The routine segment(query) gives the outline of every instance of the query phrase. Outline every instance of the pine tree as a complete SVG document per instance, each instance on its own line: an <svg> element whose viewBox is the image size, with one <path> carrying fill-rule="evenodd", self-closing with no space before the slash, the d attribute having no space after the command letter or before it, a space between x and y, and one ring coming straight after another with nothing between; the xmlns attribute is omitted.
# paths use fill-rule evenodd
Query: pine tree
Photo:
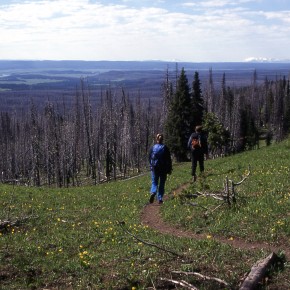
<svg viewBox="0 0 290 290"><path fill-rule="evenodd" d="M201 87L201 83L199 77L199 73L196 71L194 75L194 79L192 85L192 90L191 94L192 104L191 123L191 128L195 128L195 126L200 125L202 124L204 112L204 104Z"/></svg>
<svg viewBox="0 0 290 290"><path fill-rule="evenodd" d="M212 155L218 155L222 153L227 154L229 153L230 145L230 133L223 125L218 118L214 113L207 113L204 118L203 127L204 131L208 133L208 144Z"/></svg>
<svg viewBox="0 0 290 290"><path fill-rule="evenodd" d="M165 126L165 130L167 143L177 162L179 162L187 160L187 143L191 128L192 105L189 86L187 77L184 68L182 68L179 78L178 78L176 91L173 97L168 115Z"/></svg>
<svg viewBox="0 0 290 290"><path fill-rule="evenodd" d="M240 146L238 150L243 151L247 149L252 149L257 145L258 141L258 131L255 123L255 119L253 114L249 105L248 104L241 108L240 130L241 135L240 142Z"/></svg>

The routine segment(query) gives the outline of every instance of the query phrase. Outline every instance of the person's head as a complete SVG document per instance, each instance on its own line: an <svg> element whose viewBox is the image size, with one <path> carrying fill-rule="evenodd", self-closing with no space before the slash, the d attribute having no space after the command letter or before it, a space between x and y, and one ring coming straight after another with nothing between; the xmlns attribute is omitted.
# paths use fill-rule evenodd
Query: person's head
<svg viewBox="0 0 290 290"><path fill-rule="evenodd" d="M202 131L202 126L201 125L197 125L195 128L195 130L198 134L199 133Z"/></svg>
<svg viewBox="0 0 290 290"><path fill-rule="evenodd" d="M156 142L160 144L163 143L163 135L158 133L156 136Z"/></svg>

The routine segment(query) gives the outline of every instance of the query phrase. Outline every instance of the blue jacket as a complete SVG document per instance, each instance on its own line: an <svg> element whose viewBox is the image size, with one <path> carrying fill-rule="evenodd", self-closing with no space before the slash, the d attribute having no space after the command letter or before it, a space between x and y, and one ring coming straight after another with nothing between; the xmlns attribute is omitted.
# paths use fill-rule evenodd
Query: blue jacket
<svg viewBox="0 0 290 290"><path fill-rule="evenodd" d="M166 145L157 143L151 147L149 154L149 162L151 171L157 171L160 173L170 174L172 171L172 164L171 155L169 149Z"/></svg>

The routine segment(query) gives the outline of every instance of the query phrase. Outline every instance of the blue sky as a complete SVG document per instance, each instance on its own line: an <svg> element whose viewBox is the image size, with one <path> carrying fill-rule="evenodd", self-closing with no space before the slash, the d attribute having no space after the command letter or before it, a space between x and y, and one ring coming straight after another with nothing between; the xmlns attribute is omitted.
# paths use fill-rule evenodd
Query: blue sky
<svg viewBox="0 0 290 290"><path fill-rule="evenodd" d="M284 0L182 0L178 1L148 0L100 0L1 0L0 7L0 59L75 60L154 60L199 62L242 61L254 58L281 60L290 60L290 0Z"/></svg>

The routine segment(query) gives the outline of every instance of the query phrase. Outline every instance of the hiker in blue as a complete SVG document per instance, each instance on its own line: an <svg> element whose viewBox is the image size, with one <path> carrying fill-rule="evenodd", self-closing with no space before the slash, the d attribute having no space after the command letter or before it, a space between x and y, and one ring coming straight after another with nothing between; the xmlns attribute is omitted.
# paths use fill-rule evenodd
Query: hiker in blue
<svg viewBox="0 0 290 290"><path fill-rule="evenodd" d="M158 203L161 204L163 203L163 198L165 190L165 183L167 178L167 174L171 174L172 170L172 162L170 153L169 149L163 142L163 134L157 134L156 139L156 144L151 147L149 154L149 163L150 165L152 182L151 187L151 193L149 201L151 203L153 203L155 199L155 196L157 196Z"/></svg>
<svg viewBox="0 0 290 290"><path fill-rule="evenodd" d="M200 173L204 173L204 162L205 156L206 154L206 159L208 159L208 145L207 138L206 134L202 131L202 127L203 126L199 125L195 127L195 132L192 133L188 141L188 147L191 151L191 155L192 167L191 166L192 181L195 182L197 178L196 174L197 164L198 162L199 164Z"/></svg>

